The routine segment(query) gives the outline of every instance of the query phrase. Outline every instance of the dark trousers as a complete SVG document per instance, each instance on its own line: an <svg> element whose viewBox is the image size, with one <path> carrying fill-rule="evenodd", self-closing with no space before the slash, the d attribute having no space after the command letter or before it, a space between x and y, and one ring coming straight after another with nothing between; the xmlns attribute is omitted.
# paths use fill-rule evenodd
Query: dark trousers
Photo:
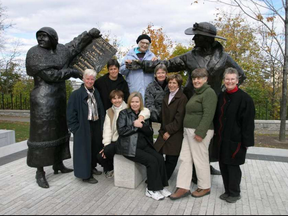
<svg viewBox="0 0 288 216"><path fill-rule="evenodd" d="M219 164L223 180L225 191L225 193L229 194L230 196L235 197L240 195L240 186L242 174L241 170L239 165L229 165L219 162Z"/></svg>
<svg viewBox="0 0 288 216"><path fill-rule="evenodd" d="M91 139L91 166L93 168L91 169L96 168L98 162L97 157L98 153L102 150L103 146L102 141L102 136L99 135L99 131L101 131L101 124L100 120L96 121L89 121L90 125Z"/></svg>
<svg viewBox="0 0 288 216"><path fill-rule="evenodd" d="M140 163L146 166L147 172L147 184L148 190L155 191L163 190L164 187L168 186L168 182L166 172L165 163L162 155L158 153L155 149L148 145L144 146L140 146L138 144L136 151L136 153L135 157L125 157L128 159L135 162Z"/></svg>
<svg viewBox="0 0 288 216"><path fill-rule="evenodd" d="M166 155L165 158L165 164L167 176L168 181L170 179L177 165L178 160L179 156Z"/></svg>
<svg viewBox="0 0 288 216"><path fill-rule="evenodd" d="M104 154L106 158L105 160L102 156L102 154L98 154L97 157L98 160L102 167L103 167L105 173L106 172L114 170L113 162L114 156L116 152L115 151L115 142L112 142L111 144L104 146Z"/></svg>

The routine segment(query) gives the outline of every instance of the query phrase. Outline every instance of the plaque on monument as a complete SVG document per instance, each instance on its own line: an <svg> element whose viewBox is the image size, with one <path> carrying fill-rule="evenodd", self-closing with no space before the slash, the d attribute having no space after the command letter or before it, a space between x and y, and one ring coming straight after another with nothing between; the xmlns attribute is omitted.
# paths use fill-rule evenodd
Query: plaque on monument
<svg viewBox="0 0 288 216"><path fill-rule="evenodd" d="M70 65L83 73L85 69L94 69L97 73L101 71L104 66L106 65L107 61L113 57L116 54L117 50L105 40L101 37L93 40L90 44L85 47L81 53L74 58Z"/></svg>

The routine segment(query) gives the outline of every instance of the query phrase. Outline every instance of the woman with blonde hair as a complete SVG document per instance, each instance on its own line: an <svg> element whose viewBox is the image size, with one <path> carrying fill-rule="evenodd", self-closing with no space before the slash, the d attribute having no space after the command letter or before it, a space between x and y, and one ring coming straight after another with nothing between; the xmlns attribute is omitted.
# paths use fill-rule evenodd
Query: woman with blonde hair
<svg viewBox="0 0 288 216"><path fill-rule="evenodd" d="M117 145L117 153L123 155L128 159L135 162L143 164L147 169L147 183L146 196L152 198L156 200L161 200L167 197L171 195L164 187L168 186L168 182L166 174L165 164L162 155L155 150L153 146L153 130L150 124L149 120L143 121L137 120L140 113L144 108L142 96L139 92L133 92L128 99L128 108L120 112L117 122L117 126L119 137Z"/></svg>

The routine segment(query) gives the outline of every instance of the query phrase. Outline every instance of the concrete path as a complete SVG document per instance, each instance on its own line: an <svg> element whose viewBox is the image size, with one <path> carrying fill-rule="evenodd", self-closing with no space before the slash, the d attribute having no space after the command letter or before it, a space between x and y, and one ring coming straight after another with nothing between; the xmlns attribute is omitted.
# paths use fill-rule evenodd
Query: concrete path
<svg viewBox="0 0 288 216"><path fill-rule="evenodd" d="M26 162L26 158L22 158L4 165L0 166L0 215L8 214L33 215L45 214L62 215L70 214L85 215L90 214L94 215L103 214L124 214L145 215L149 214L178 215L193 215L197 214L228 215L288 215L288 163L257 160L247 160L245 165L241 166L243 173L241 186L242 194L242 199L235 204L229 204L219 199L219 197L224 191L221 176L212 176L212 186L211 195L196 199L191 197L187 197L177 201L171 201L169 198L162 201L156 201L146 197L144 193L146 185L143 182L139 187L134 190L114 187L113 179L106 179L104 175L96 176L99 181L97 185L92 185L85 183L74 177L73 173L54 175L51 167L45 168L47 179L50 185L50 189L40 189L35 182L35 169L27 167ZM176 181L177 169L173 175L168 189L174 192ZM64 162L69 167L73 167L71 159ZM191 191L196 190L196 185L191 184ZM217 163L213 163L213 167L219 168Z"/></svg>

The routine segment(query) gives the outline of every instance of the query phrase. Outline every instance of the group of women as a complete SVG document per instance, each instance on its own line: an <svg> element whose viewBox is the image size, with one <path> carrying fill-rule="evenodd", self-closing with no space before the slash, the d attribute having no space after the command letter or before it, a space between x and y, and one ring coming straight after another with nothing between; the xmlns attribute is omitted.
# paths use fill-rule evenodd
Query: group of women
<svg viewBox="0 0 288 216"><path fill-rule="evenodd" d="M236 202L240 197L241 170L239 165L244 163L247 147L254 145L254 107L252 99L237 86L239 78L237 70L233 68L227 68L224 74L224 82L226 90L217 97L216 93L207 83L209 74L205 68L197 68L191 73L195 94L188 100L182 90L182 77L178 74L169 75L165 65L161 64L155 68L154 79L146 88L144 101L141 93L137 91L133 92L128 96L122 89L126 89L126 81L121 81L122 85L111 89L111 84L105 87L102 80L100 88L95 85L96 73L91 70L86 70L83 79L84 83L79 90L73 91L68 104L68 127L74 134L74 168L75 176L88 183L98 183L92 175L97 163L102 165L107 178L113 177L113 158L116 153L124 155L127 159L145 165L147 169L147 182L146 196L159 200L169 197L174 200L190 195L197 198L210 194L211 181L208 149L215 130L214 144L218 146L219 163L226 192L219 197L228 202ZM179 158L176 191L172 194L167 190L168 182L172 175L178 162ZM107 83L112 82L111 75L111 67L116 67L117 74L120 66L116 60L110 60L107 65L108 69ZM198 187L194 192L190 192L193 169L193 164L197 173ZM158 137L154 143L151 122L161 123ZM112 107L103 108L102 101L106 99L108 93ZM92 126L95 121L104 123L103 130L96 130ZM92 142L95 136L103 137L102 142ZM83 137L90 137L90 140L83 141ZM123 79L119 73L117 78L113 80ZM106 116L100 114L106 109ZM83 116L81 110L87 110ZM91 112L96 108L98 112ZM87 100L87 104L82 102ZM103 135L98 133L103 131Z"/></svg>
<svg viewBox="0 0 288 216"><path fill-rule="evenodd" d="M236 202L240 197L241 170L239 166L244 163L247 147L254 145L254 119L255 111L253 102L250 96L238 88L239 74L235 68L227 68L224 74L224 83L226 90L217 97L216 93L207 83L209 75L205 68L195 69L192 73L192 80L194 88L194 95L188 100L182 90L182 77L178 74L169 75L166 66L161 64L156 67L153 74L143 73L142 69L135 69L128 67L132 60L158 60L150 50L151 38L147 35L140 35L136 41L138 46L130 51L120 66L116 60L112 59L107 63L108 74L96 80L96 72L90 69L84 70L82 87L72 93L68 101L67 116L68 129L74 136L74 175L86 182L94 184L98 182L93 176L103 174L96 169L98 163L102 165L107 178L113 177L113 158L115 153L124 155L127 159L145 165L147 169L147 184L146 195L156 200L162 200L166 197L175 200L191 194L194 197L202 197L210 193L211 183L208 147L214 135L214 143L218 148L219 163L224 183L225 193L219 197L228 202ZM179 170L177 176L177 190L172 194L167 190L168 182L172 175L178 162L179 157ZM55 173L59 171L64 173L73 171L64 166L62 160L70 156L53 159ZM49 188L43 168L38 168L36 177L39 187ZM198 187L194 192L190 192L193 169L193 164L197 172ZM158 138L154 144L151 122L161 123ZM37 34L39 45L41 41L40 33L44 32L47 40L51 39L51 33L45 29ZM99 37L99 32L90 31L88 37ZM82 77L77 72L77 77ZM43 75L42 79L48 77ZM55 145L54 141L50 145ZM31 156L27 159L35 158ZM121 75L125 76L126 80Z"/></svg>

